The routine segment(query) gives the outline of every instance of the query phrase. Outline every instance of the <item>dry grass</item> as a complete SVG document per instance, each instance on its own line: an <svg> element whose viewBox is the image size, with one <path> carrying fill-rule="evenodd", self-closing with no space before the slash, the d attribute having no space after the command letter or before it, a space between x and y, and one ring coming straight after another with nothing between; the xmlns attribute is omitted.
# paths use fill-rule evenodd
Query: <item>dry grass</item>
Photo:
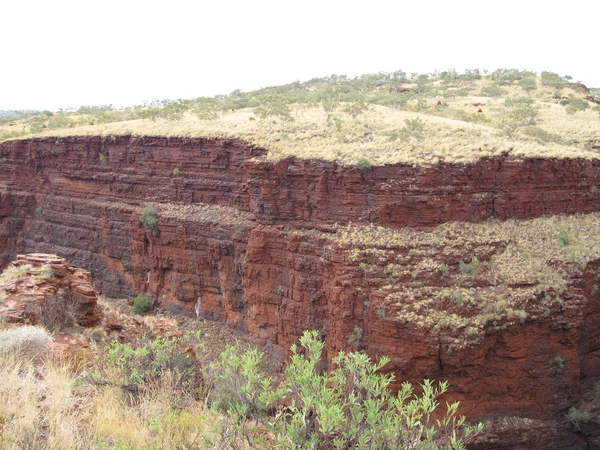
<svg viewBox="0 0 600 450"><path fill-rule="evenodd" d="M243 139L270 150L269 159L278 159L289 155L337 161L344 164L354 165L359 159L366 158L376 165L393 163L432 164L442 161L469 162L483 157L504 154L558 158L577 157L597 159L600 155L589 145L600 137L600 115L591 108L571 114L553 98L553 89L541 86L529 94L516 85L501 87L506 92L500 98L483 97L481 92L494 83L489 77L460 86L464 92L461 96L426 95L410 101L401 110L379 105L369 105L369 110L354 119L344 109L344 103L333 112L337 120L332 123L322 106L296 103L289 106L293 121L283 121L279 119L260 119L253 114L254 108L227 110L215 120L202 120L190 113L175 121L141 119L92 125L79 125L72 128L47 130L34 134L25 134L19 138L54 136L95 135L152 135L175 136L232 137ZM523 124L513 124L509 118L516 107L506 105L506 98L529 98L537 115L535 125L560 137L563 143L547 142L531 137L520 131ZM407 133L406 119L423 121L424 128L419 135ZM573 88L564 88L560 95L582 98L583 94ZM430 85L437 89L442 89L442 81L435 81ZM9 130L8 125L0 126L0 136ZM416 85L406 84L407 88L414 89Z"/></svg>
<svg viewBox="0 0 600 450"><path fill-rule="evenodd" d="M0 449L56 449L75 448L79 449L172 448L210 448L213 437L218 431L218 420L201 403L190 398L184 399L185 407L181 407L183 398L174 395L177 390L172 377L167 372L157 384L151 386L133 403L118 386L107 384L95 384L88 381L88 373L94 366L89 353L85 364L71 364L62 357L51 356L41 361L26 357L19 352L0 352ZM3 333L16 332L17 330L5 330Z"/></svg>

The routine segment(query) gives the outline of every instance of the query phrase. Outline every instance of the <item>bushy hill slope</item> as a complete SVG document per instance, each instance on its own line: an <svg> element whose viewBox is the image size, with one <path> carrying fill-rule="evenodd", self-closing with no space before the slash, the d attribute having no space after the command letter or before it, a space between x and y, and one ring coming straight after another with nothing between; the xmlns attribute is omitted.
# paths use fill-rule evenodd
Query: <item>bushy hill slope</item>
<svg viewBox="0 0 600 450"><path fill-rule="evenodd" d="M462 74L452 71L430 74L381 73L352 78L336 75L248 92L235 91L227 95L190 100L158 101L115 111L110 105L81 107L77 112L23 113L20 118L0 118L0 140L46 136L126 134L181 136L232 137L241 138L270 150L269 158L276 159L289 155L338 161L350 165L364 158L376 165L391 163L431 164L440 161L471 161L482 157L506 153L516 156L570 157L598 158L600 146L600 93L551 72L542 72L539 76L533 72L502 69L484 74L476 70Z"/></svg>

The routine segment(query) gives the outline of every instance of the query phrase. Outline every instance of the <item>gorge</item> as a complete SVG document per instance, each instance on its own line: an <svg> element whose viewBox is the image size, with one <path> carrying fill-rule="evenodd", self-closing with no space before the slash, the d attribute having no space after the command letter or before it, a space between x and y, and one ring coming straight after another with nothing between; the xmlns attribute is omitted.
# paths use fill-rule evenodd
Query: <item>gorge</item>
<svg viewBox="0 0 600 450"><path fill-rule="evenodd" d="M491 424L480 448L593 448L600 443L597 426L572 426L564 417L570 407L589 407L600 375L600 250L596 248L600 207L600 160L499 157L484 158L469 164L441 162L430 166L386 165L363 170L326 161L290 157L275 161L268 159L266 150L235 139L108 136L45 138L0 143L0 266L5 267L18 253L52 253L90 271L100 293L109 299L147 293L162 307L191 311L200 298L201 315L260 337L280 360L305 329L320 330L329 356L340 350L363 350L373 357L390 356L389 370L400 380L418 382L426 378L449 380L448 400L460 400L463 415ZM151 204L159 221L154 228L140 220L143 206Z"/></svg>

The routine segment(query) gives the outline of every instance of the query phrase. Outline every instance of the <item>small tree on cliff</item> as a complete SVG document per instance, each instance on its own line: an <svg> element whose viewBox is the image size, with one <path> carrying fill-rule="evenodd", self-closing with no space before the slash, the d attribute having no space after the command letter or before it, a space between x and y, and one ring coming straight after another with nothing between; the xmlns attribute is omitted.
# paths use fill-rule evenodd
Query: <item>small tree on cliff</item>
<svg viewBox="0 0 600 450"><path fill-rule="evenodd" d="M378 373L390 360L385 357L373 363L366 354L341 352L333 359L334 369L324 373L319 370L324 346L316 331L306 331L300 340L300 347L293 344L291 360L285 371L285 381L276 389L273 380L260 374L263 355L254 349L241 353L234 347L229 347L222 355L215 386L217 397L215 405L227 414L222 431L223 442L235 448L257 445L259 424L268 429L275 439L270 444L279 448L313 449L322 448L432 449L465 449L465 444L482 430L483 425L470 426L466 424L464 416L457 416L458 403L448 404L446 415L435 421L432 416L438 405L437 398L447 390L447 383L425 380L421 386L422 394L415 394L410 383L404 382L395 396L389 388L394 376ZM275 408L276 401L288 405L284 408ZM278 410L274 416L268 412Z"/></svg>
<svg viewBox="0 0 600 450"><path fill-rule="evenodd" d="M149 228L153 231L155 231L158 223L158 216L154 207L149 204L144 207L141 211L140 221Z"/></svg>

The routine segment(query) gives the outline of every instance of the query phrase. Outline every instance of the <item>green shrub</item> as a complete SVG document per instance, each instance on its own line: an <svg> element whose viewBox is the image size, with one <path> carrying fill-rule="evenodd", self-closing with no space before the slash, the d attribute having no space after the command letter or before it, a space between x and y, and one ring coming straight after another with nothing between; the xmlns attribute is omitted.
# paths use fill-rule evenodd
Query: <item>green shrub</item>
<svg viewBox="0 0 600 450"><path fill-rule="evenodd" d="M447 264L446 263L442 263L440 266L440 270L442 274L443 275L445 276L448 272L449 269Z"/></svg>
<svg viewBox="0 0 600 450"><path fill-rule="evenodd" d="M191 355L185 352L178 339L162 337L132 345L125 344L115 341L108 347L105 359L108 366L118 371L122 377L122 383L144 387L150 383L156 383L168 373L173 377L172 382L179 389L189 391L195 388L197 368L195 358Z"/></svg>
<svg viewBox="0 0 600 450"><path fill-rule="evenodd" d="M385 304L381 303L376 307L376 315L379 320L383 319L386 317L387 313Z"/></svg>
<svg viewBox="0 0 600 450"><path fill-rule="evenodd" d="M303 449L330 448L362 448L385 449L416 448L423 449L466 449L465 444L482 431L483 425L469 426L463 416L457 416L458 402L447 406L446 414L433 414L439 405L437 398L448 390L446 381L435 385L433 381L425 380L416 394L409 382L402 383L400 390L394 395L389 388L394 376L378 373L391 360L385 357L374 363L366 354L340 352L333 360L333 369L329 372L321 370L324 345L316 331L306 331L300 339L300 348L292 344L290 361L285 371L285 377L278 389L272 379L261 375L260 368L264 362L262 353L252 350L241 353L233 346L222 353L215 381L220 384L216 392L222 393L216 402L224 413L221 439L227 448L257 445L259 425L264 427L272 437L271 447ZM275 414L266 414L273 409ZM284 403L286 407L275 407Z"/></svg>
<svg viewBox="0 0 600 450"><path fill-rule="evenodd" d="M481 93L483 96L495 98L497 97L501 97L506 94L507 94L507 91L496 85L487 85L489 86L485 86L481 89Z"/></svg>
<svg viewBox="0 0 600 450"><path fill-rule="evenodd" d="M579 111L583 111L589 108L589 105L587 101L576 97L570 94L569 99L560 100L560 104L566 107L566 112L569 114L573 114Z"/></svg>
<svg viewBox="0 0 600 450"><path fill-rule="evenodd" d="M572 239L568 232L564 231L560 231L558 239L560 248L563 248L571 244Z"/></svg>
<svg viewBox="0 0 600 450"><path fill-rule="evenodd" d="M546 71L541 71L541 81L542 85L552 87L557 89L561 89L568 84L562 77L555 73Z"/></svg>
<svg viewBox="0 0 600 450"><path fill-rule="evenodd" d="M363 335L363 331L361 327L355 326L353 331L348 337L348 344L352 346L358 346L361 342Z"/></svg>
<svg viewBox="0 0 600 450"><path fill-rule="evenodd" d="M589 412L580 410L572 406L569 410L566 416L567 420L573 424L573 425L578 426L586 423L590 421L592 417Z"/></svg>
<svg viewBox="0 0 600 450"><path fill-rule="evenodd" d="M150 308L150 302L147 296L143 294L139 294L134 298L133 309L134 314L143 316L147 314Z"/></svg>
<svg viewBox="0 0 600 450"><path fill-rule="evenodd" d="M559 355L557 355L557 356L553 358L552 363L555 368L557 373L560 374L564 373L565 369L565 362L563 357Z"/></svg>
<svg viewBox="0 0 600 450"><path fill-rule="evenodd" d="M158 223L158 216L154 207L149 204L144 207L141 211L141 216L140 221L149 228L154 231Z"/></svg>
<svg viewBox="0 0 600 450"><path fill-rule="evenodd" d="M173 169L172 174L175 176L179 175L181 173L180 169L176 167L176 168Z"/></svg>
<svg viewBox="0 0 600 450"><path fill-rule="evenodd" d="M228 345L225 351L220 354L220 363L213 367L207 375L212 387L213 409L224 413L221 429L221 441L229 448L239 448L236 443L241 441L246 443L250 448L257 444L264 444L259 433L259 423L268 418L268 414L273 404L282 398L286 393L285 388L277 389L272 378L264 374L262 369L265 365L263 354L253 347L243 353L239 352L238 345L232 346Z"/></svg>
<svg viewBox="0 0 600 450"><path fill-rule="evenodd" d="M357 161L356 165L359 171L363 173L366 172L370 171L372 168L372 163L366 158L362 158Z"/></svg>

